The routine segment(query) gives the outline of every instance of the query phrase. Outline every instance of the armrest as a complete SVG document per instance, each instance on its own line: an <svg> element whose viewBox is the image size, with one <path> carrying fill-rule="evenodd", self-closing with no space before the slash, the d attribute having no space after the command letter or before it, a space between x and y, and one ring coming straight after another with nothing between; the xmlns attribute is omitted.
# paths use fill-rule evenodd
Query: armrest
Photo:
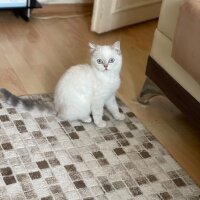
<svg viewBox="0 0 200 200"><path fill-rule="evenodd" d="M200 28L199 24L200 20L200 1L198 0L188 0L181 6L175 33L174 37L173 44L172 56L177 63L186 71L200 84L200 64L199 66L200 60Z"/></svg>
<svg viewBox="0 0 200 200"><path fill-rule="evenodd" d="M158 30L164 34L167 37L171 40L173 40L173 36L174 36L175 29L177 22L178 15L179 13L179 9L181 5L184 1L185 0L163 0L162 4L161 9L158 26Z"/></svg>

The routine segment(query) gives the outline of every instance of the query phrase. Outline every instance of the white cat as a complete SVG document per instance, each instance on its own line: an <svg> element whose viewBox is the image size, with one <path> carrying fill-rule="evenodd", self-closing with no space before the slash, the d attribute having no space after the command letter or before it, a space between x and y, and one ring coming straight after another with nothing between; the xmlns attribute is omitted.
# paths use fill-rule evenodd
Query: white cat
<svg viewBox="0 0 200 200"><path fill-rule="evenodd" d="M108 46L106 45L102 46L89 43L91 51L91 65L86 64L73 66L66 71L58 82L55 90L54 97L54 103L55 109L59 117L65 120L71 121L80 120L84 122L88 123L92 121L91 114L92 114L94 122L98 127L106 127L106 122L102 120L103 114L103 109L105 105L110 112L111 112L115 119L119 120L123 120L125 116L119 112L119 109L116 101L115 94L120 85L120 74L122 63L122 57L120 49L120 42L116 42L112 45ZM24 100L12 94L5 89L1 89L0 91L8 102L15 106L17 106L19 103L27 108L31 109L35 107L40 109L46 107L39 102L33 102L33 100ZM49 109L49 107L45 108Z"/></svg>
<svg viewBox="0 0 200 200"><path fill-rule="evenodd" d="M92 114L95 124L99 127L106 127L106 122L102 120L104 105L111 112L115 119L119 120L123 120L125 118L124 115L119 112L119 109L115 98L115 94L120 85L120 72L122 64L122 57L120 49L120 42L116 42L110 46L102 46L89 43L91 50L91 64L79 65L74 66L67 70L61 78L58 83L55 91L54 100L55 108L61 118L67 120L72 121L77 120L81 120L88 123L92 121L90 114Z"/></svg>

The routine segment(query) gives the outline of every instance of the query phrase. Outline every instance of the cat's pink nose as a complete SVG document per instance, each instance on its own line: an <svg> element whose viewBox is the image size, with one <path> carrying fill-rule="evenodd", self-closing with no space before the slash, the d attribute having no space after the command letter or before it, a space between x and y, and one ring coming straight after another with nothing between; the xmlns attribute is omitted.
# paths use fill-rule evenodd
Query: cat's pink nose
<svg viewBox="0 0 200 200"><path fill-rule="evenodd" d="M104 65L105 70L107 70L108 66L109 65Z"/></svg>

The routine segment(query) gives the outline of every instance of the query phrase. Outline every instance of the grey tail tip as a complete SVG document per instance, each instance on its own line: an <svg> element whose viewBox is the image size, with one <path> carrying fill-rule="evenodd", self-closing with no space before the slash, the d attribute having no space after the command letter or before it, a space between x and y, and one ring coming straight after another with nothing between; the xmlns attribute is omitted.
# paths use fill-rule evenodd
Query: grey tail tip
<svg viewBox="0 0 200 200"><path fill-rule="evenodd" d="M7 104L9 104L15 107L20 103L24 106L25 109L30 110L34 109L34 107L38 108L41 111L47 110L49 111L53 111L54 109L55 108L49 105L44 102L43 102L39 99L35 100L29 99L23 99L19 97L16 96L10 92L6 89L2 88L0 88L0 91L1 97L2 95Z"/></svg>
<svg viewBox="0 0 200 200"><path fill-rule="evenodd" d="M3 96L3 97L7 104L11 105L15 107L18 106L19 103L21 103L25 108L29 110L33 109L36 103L33 100L29 99L23 99L19 97L16 96L6 89L2 88L1 87L0 92Z"/></svg>
<svg viewBox="0 0 200 200"><path fill-rule="evenodd" d="M5 99L6 100L10 99L8 98L14 95L6 89L4 88L0 88L1 97L2 95Z"/></svg>
<svg viewBox="0 0 200 200"><path fill-rule="evenodd" d="M17 106L21 100L20 98L14 95L6 89L4 88L0 88L0 92L3 97L4 100L9 104L14 105L12 106Z"/></svg>

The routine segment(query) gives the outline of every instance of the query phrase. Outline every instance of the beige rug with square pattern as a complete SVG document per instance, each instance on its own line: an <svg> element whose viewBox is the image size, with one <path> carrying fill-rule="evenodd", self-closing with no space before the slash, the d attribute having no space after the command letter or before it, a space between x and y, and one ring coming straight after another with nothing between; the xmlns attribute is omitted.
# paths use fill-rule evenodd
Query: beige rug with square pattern
<svg viewBox="0 0 200 200"><path fill-rule="evenodd" d="M0 200L66 200L95 200L158 200L200 200L200 189L154 137L141 123L137 118L124 104L119 101L120 106L120 110L126 114L126 119L121 122L114 120L106 110L104 118L107 122L107 128L101 129L97 128L94 124L86 124L78 122L70 123L66 121L61 121L53 115L45 115L39 112L22 110L11 107L0 100ZM40 98L44 101L52 102L52 95L36 95L26 98Z"/></svg>

